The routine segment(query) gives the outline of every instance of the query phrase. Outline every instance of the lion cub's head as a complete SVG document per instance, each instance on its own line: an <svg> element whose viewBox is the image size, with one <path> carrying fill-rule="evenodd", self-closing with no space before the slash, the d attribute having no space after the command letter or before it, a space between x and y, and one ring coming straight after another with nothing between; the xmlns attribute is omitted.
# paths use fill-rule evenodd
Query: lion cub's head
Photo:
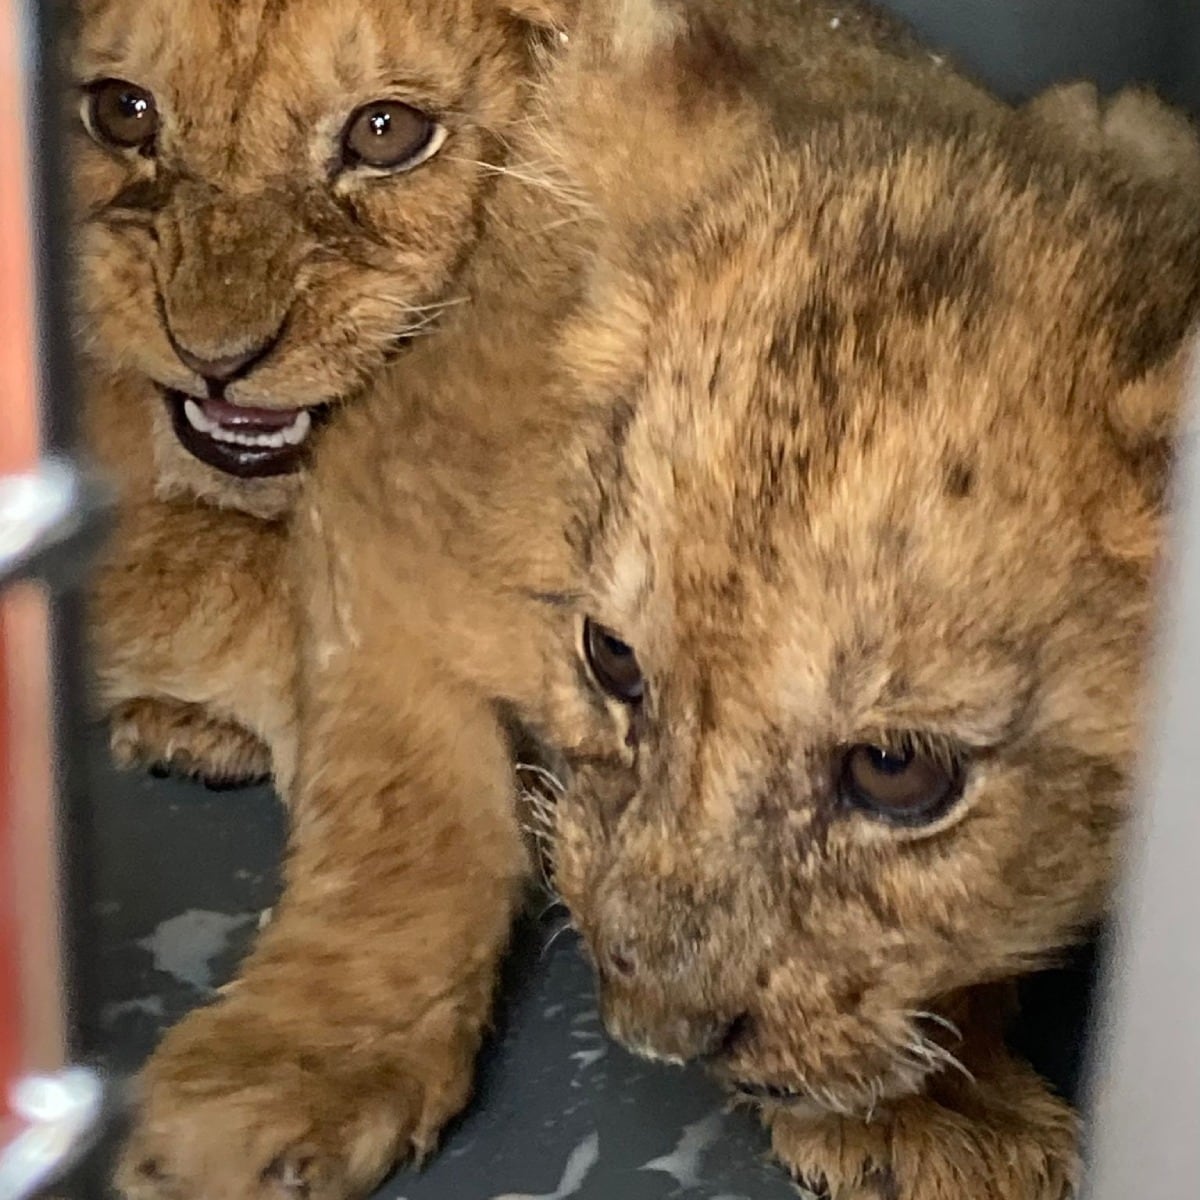
<svg viewBox="0 0 1200 1200"><path fill-rule="evenodd" d="M573 768L551 842L555 879L597 963L608 1028L638 1051L671 1059L700 1057L750 1095L789 1096L844 1112L910 1091L948 1062L939 1003L961 988L1017 973L1076 936L1104 907L1135 757L1169 443L1182 388L1188 331L1200 323L1200 210L1156 185L1124 182L1106 167L1065 169L1026 150L1024 133L903 133L866 117L815 123L795 145L756 123L754 102L732 96L704 107L683 87L656 105L705 150L690 164L683 139L650 209L605 191L604 176L576 158L612 222L612 241L565 353L577 385L618 414L587 453L590 483L570 535L579 565L577 624L562 640L551 722ZM697 57L686 32L645 61L657 95Z"/></svg>
<svg viewBox="0 0 1200 1200"><path fill-rule="evenodd" d="M81 292L86 350L108 370L136 373L153 385L160 435L160 471L237 491L230 481L279 477L298 469L314 424L328 405L353 393L404 340L426 329L453 295L454 274L479 234L482 201L504 162L507 132L523 109L537 28L550 26L551 6L515 0L84 0L74 62L78 113L75 182L81 229Z"/></svg>

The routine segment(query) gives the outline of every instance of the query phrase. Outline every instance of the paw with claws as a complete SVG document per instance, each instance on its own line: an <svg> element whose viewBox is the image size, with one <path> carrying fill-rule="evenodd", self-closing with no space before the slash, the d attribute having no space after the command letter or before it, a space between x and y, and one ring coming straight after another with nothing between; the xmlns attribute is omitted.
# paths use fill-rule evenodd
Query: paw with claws
<svg viewBox="0 0 1200 1200"><path fill-rule="evenodd" d="M201 706L160 699L137 699L121 703L110 716L110 746L115 763L124 768L142 767L159 776L175 774L196 779L217 790L232 788L268 779L272 769L270 754L264 743L240 726L211 717Z"/></svg>
<svg viewBox="0 0 1200 1200"><path fill-rule="evenodd" d="M456 1025L452 1009L433 1013L402 1030L364 1027L344 1012L322 1022L310 1006L272 1015L255 1005L252 993L237 989L221 1002L193 1014L171 1032L139 1081L137 1116L115 1178L119 1192L129 1200L345 1200L368 1193L399 1158L420 1158L434 1147L439 1130L467 1101L477 1037Z"/></svg>
<svg viewBox="0 0 1200 1200"><path fill-rule="evenodd" d="M1007 1089L986 1083L955 1085L953 1106L931 1095L906 1098L876 1112L870 1121L842 1116L799 1117L782 1108L767 1114L774 1151L805 1191L818 1200L1072 1200L1079 1173L1077 1118L1067 1105L1050 1094L1029 1069L1014 1070Z"/></svg>

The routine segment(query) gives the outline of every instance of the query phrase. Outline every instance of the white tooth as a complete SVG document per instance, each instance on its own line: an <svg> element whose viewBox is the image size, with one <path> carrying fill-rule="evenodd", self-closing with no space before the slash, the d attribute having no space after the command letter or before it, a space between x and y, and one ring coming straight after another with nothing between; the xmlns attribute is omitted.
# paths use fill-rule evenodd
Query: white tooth
<svg viewBox="0 0 1200 1200"><path fill-rule="evenodd" d="M225 443L246 446L254 446L256 437L218 425L213 432L213 437Z"/></svg>
<svg viewBox="0 0 1200 1200"><path fill-rule="evenodd" d="M307 411L300 411L290 426L283 429L267 433L251 433L227 427L209 420L197 404L190 400L185 400L185 412L190 423L198 430L224 443L252 447L281 449L288 445L298 445L308 434L311 428L311 417Z"/></svg>
<svg viewBox="0 0 1200 1200"><path fill-rule="evenodd" d="M185 415L189 423L196 430L211 436L215 433L217 426L207 418L198 404L190 398L185 400L184 407Z"/></svg>
<svg viewBox="0 0 1200 1200"><path fill-rule="evenodd" d="M310 413L306 410L302 410L298 414L294 422L281 433L284 439L289 445L298 445L308 436L312 423Z"/></svg>

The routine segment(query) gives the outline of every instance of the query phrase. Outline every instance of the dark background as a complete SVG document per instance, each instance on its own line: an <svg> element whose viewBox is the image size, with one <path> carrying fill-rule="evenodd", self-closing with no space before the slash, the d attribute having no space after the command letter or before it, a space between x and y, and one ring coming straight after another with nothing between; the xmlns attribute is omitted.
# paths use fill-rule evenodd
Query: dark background
<svg viewBox="0 0 1200 1200"><path fill-rule="evenodd" d="M1109 91L1130 82L1149 83L1171 100L1200 115L1200 0L890 0L882 5L907 18L926 40L950 47L959 60L1003 94L1024 99L1050 83L1081 78L1091 79Z"/></svg>

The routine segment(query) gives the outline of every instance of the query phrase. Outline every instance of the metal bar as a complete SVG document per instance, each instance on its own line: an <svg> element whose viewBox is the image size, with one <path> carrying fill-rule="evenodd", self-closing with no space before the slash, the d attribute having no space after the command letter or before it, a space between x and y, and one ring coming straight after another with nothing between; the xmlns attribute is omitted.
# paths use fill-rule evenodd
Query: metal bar
<svg viewBox="0 0 1200 1200"><path fill-rule="evenodd" d="M1132 867L1119 905L1105 1000L1094 1043L1089 1200L1179 1200L1196 1195L1200 1174L1200 912L1197 871L1200 860L1200 434L1194 421L1200 416L1200 353L1193 374L1191 435L1184 441L1178 478L1173 551L1164 581L1167 595L1158 663L1158 703L1150 714L1142 792L1147 802L1139 811L1131 847Z"/></svg>
<svg viewBox="0 0 1200 1200"><path fill-rule="evenodd" d="M47 459L38 469L10 475L0 475L0 587L12 579L35 576L54 580L71 561L73 548L80 534L86 532L89 504L94 504L93 492L66 463Z"/></svg>

